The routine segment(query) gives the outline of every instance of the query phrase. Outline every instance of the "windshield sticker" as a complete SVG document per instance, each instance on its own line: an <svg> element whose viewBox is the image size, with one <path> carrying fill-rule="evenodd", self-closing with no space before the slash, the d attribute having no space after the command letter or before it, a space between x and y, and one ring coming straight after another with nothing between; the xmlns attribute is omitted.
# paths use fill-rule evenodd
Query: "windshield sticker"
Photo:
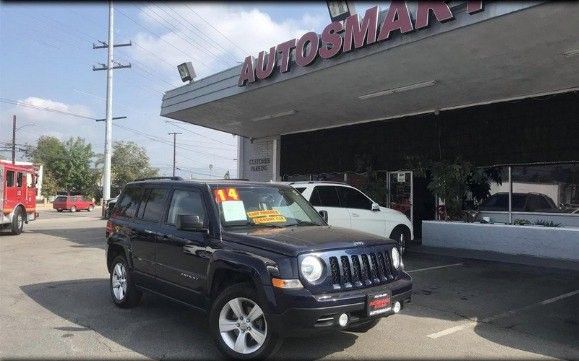
<svg viewBox="0 0 579 361"><path fill-rule="evenodd" d="M214 196L217 203L220 203L226 201L237 201L239 200L239 196L237 190L234 188L223 188L219 189L215 189L214 192Z"/></svg>
<svg viewBox="0 0 579 361"><path fill-rule="evenodd" d="M261 217L270 216L277 216L281 215L279 211L275 209L270 209L272 210L267 210L253 211L247 212L247 215L251 218Z"/></svg>
<svg viewBox="0 0 579 361"><path fill-rule="evenodd" d="M235 200L228 200L221 202L224 219L226 222L239 221L247 221L246 211L244 205L243 201Z"/></svg>
<svg viewBox="0 0 579 361"><path fill-rule="evenodd" d="M284 223L287 221L285 217L281 215L280 211L273 209L269 210L264 210L247 212L247 214L251 219L251 221L255 224L278 223Z"/></svg>
<svg viewBox="0 0 579 361"><path fill-rule="evenodd" d="M269 216L252 218L253 223L256 224L277 223L284 223L287 221L286 218L280 215L275 216L271 215L273 216Z"/></svg>

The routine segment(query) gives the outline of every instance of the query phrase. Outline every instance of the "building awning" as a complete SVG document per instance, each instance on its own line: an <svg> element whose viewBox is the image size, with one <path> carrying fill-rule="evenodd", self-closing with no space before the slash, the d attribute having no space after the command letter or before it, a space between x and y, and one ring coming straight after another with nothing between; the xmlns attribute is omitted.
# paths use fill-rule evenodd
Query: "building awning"
<svg viewBox="0 0 579 361"><path fill-rule="evenodd" d="M475 15L458 14L452 22L434 24L429 28L407 34L326 60L319 59L307 68L294 67L288 72L243 87L237 86L241 65L185 86L167 92L163 99L161 115L186 122L251 138L274 136L410 115L472 105L564 91L579 88L579 21L579 3L563 2L539 4L525 3L520 4L493 2L485 5L485 10Z"/></svg>

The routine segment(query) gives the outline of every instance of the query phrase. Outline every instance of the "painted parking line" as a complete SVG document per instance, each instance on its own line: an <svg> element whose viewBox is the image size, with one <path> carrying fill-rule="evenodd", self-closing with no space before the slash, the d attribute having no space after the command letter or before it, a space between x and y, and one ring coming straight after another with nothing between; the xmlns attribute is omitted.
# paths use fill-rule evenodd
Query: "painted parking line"
<svg viewBox="0 0 579 361"><path fill-rule="evenodd" d="M413 273L431 270L441 269L446 268L459 266L463 266L463 263L456 263L454 264L450 264L446 265L436 266L424 268L413 270L406 270L407 273Z"/></svg>
<svg viewBox="0 0 579 361"><path fill-rule="evenodd" d="M426 336L432 339L436 339L444 336L449 335L462 330L473 327L480 323L488 323L496 320L514 315L534 308L550 304L569 297L579 294L579 289L574 291L570 292L551 298L529 305L519 308L500 313L495 315L484 318L480 320L474 320L470 322L443 330Z"/></svg>

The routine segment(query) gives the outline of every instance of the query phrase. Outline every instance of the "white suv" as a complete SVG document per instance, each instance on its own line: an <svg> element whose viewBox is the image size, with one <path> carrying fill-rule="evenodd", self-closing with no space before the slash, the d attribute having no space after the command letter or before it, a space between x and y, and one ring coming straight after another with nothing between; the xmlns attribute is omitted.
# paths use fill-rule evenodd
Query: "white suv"
<svg viewBox="0 0 579 361"><path fill-rule="evenodd" d="M324 182L304 181L288 183L297 190L319 211L327 211L328 223L333 226L353 229L381 236L385 236L398 242L403 253L405 250L407 241L413 239L413 226L407 216L398 211L381 206L359 190L344 183Z"/></svg>

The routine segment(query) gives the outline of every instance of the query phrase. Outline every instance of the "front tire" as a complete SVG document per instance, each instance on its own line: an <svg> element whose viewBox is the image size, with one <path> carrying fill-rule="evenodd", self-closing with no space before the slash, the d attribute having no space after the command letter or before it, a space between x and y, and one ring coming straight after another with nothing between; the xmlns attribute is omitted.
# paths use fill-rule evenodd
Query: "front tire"
<svg viewBox="0 0 579 361"><path fill-rule="evenodd" d="M263 304L259 299L255 291L247 284L237 284L227 288L219 294L212 306L210 314L210 331L219 349L226 357L245 360L250 359L265 359L276 351L281 344L281 339L274 333L269 316L264 310Z"/></svg>
<svg viewBox="0 0 579 361"><path fill-rule="evenodd" d="M11 234L16 235L18 235L22 233L24 224L24 215L21 207L17 207L14 212L12 221L11 226Z"/></svg>
<svg viewBox="0 0 579 361"><path fill-rule="evenodd" d="M116 306L123 308L130 308L136 306L139 302L142 296L141 292L137 290L128 268L127 262L124 256L117 256L113 261L110 274L110 288L112 300Z"/></svg>

